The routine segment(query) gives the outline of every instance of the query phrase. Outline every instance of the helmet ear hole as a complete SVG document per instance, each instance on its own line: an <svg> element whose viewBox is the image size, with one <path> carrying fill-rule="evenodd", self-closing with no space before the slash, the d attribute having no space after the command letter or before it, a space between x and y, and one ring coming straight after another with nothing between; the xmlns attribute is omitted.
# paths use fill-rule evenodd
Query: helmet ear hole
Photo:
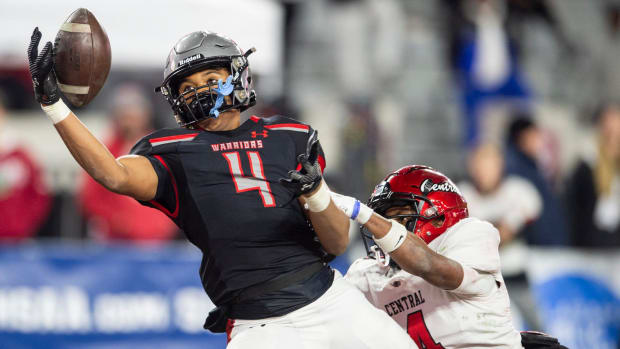
<svg viewBox="0 0 620 349"><path fill-rule="evenodd" d="M236 98L240 101L245 101L248 97L246 92L244 91L246 90L235 90L234 93Z"/></svg>
<svg viewBox="0 0 620 349"><path fill-rule="evenodd" d="M181 83L180 79L175 79L171 81L170 80L169 87L170 85L169 91L172 98L177 98L181 93L179 92L179 88Z"/></svg>
<svg viewBox="0 0 620 349"><path fill-rule="evenodd" d="M410 219L405 225L406 229L411 232L415 232L414 231L417 221L417 219Z"/></svg>
<svg viewBox="0 0 620 349"><path fill-rule="evenodd" d="M445 222L445 216L442 215L442 216L435 218L431 221L431 223L434 227L438 228L442 227Z"/></svg>

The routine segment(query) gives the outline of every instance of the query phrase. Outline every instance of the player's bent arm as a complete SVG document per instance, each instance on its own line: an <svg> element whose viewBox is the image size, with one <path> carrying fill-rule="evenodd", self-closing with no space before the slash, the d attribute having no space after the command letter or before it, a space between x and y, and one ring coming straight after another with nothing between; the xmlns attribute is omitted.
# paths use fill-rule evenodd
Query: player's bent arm
<svg viewBox="0 0 620 349"><path fill-rule="evenodd" d="M331 196L333 201L345 215L363 225L373 234L373 238L378 246L387 253L400 265L402 269L414 275L421 277L431 284L454 293L465 295L487 295L496 285L493 275L479 272L468 266L462 265L458 262L431 250L423 240L413 234L409 233L404 226L393 220L388 220L372 211L369 207L361 203L357 199L332 192Z"/></svg>
<svg viewBox="0 0 620 349"><path fill-rule="evenodd" d="M335 204L331 198L327 185L323 180L319 187L307 195L303 195L299 198L303 206L307 206L310 208L306 212L307 216L310 220L319 240L325 251L333 255L339 255L345 252L349 242L349 219ZM313 205L318 208L313 210Z"/></svg>
<svg viewBox="0 0 620 349"><path fill-rule="evenodd" d="M340 255L346 251L349 241L349 219L337 208L333 202L331 202L326 210L318 213L312 212L308 212L308 217L312 223L314 229L324 249L329 253L333 255Z"/></svg>
<svg viewBox="0 0 620 349"><path fill-rule="evenodd" d="M130 155L116 159L110 152L88 129L77 117L72 111L65 119L55 124L58 133L76 161L90 176L109 190L121 194L130 196L139 200L147 201L155 198L158 182L158 178L149 160L142 156Z"/></svg>
<svg viewBox="0 0 620 349"><path fill-rule="evenodd" d="M453 290L460 287L464 279L464 270L460 263L439 254L430 249L424 241L415 235L408 233L401 245L389 253L391 258L395 260L402 269L414 275L421 277L431 284L440 288L448 290ZM404 229L398 222L388 220L375 213L373 213L369 220L363 225L372 233L375 240L385 238L391 230L393 225L397 224Z"/></svg>

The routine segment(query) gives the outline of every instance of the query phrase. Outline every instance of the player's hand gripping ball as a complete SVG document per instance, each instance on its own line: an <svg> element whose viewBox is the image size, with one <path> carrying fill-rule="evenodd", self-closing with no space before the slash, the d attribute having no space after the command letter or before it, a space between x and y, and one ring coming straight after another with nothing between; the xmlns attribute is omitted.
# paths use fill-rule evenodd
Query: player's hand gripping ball
<svg viewBox="0 0 620 349"><path fill-rule="evenodd" d="M37 26L32 33L30 44L27 51L29 63L29 68L34 88L35 98L39 104L50 105L56 102L60 99L60 92L56 80L56 76L54 70L53 49L51 41L46 43L40 53L38 53L38 47L42 35Z"/></svg>
<svg viewBox="0 0 620 349"><path fill-rule="evenodd" d="M47 42L39 54L38 48L42 35L38 28L34 29L28 49L29 68L33 83L36 101L44 105L51 105L59 100L62 92L70 103L74 106L79 107L86 105L95 97L104 84L110 70L111 58L110 44L107 35L92 13L86 9L80 8L72 13L62 25L56 37L54 44Z"/></svg>
<svg viewBox="0 0 620 349"><path fill-rule="evenodd" d="M313 191L320 183L322 179L322 175L320 165L318 161L318 152L319 146L318 137L318 133L315 129L310 136L307 143L306 152L298 155L297 160L302 166L300 170L292 170L288 172L289 178L280 180L282 184L294 191L297 196L307 194Z"/></svg>

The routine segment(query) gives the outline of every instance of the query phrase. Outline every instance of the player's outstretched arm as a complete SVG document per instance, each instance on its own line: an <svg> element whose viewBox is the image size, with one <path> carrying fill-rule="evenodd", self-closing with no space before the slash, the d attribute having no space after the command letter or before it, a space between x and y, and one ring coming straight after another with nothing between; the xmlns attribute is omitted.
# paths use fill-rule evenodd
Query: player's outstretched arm
<svg viewBox="0 0 620 349"><path fill-rule="evenodd" d="M110 190L142 200L150 200L155 196L158 180L156 173L147 159L139 156L130 156L116 159L109 151L78 119L69 109L60 98L60 93L53 68L53 51L51 42L47 42L39 54L38 47L42 34L36 27L33 32L28 50L29 67L33 83L36 101L41 104L42 108L51 119L67 147L80 166L85 170L97 181Z"/></svg>
<svg viewBox="0 0 620 349"><path fill-rule="evenodd" d="M451 292L467 296L473 296L488 295L498 286L494 277L491 273L480 271L437 253L429 248L425 242L417 236L408 232L403 225L393 220L387 220L381 216L374 213L365 225L372 234L377 245L400 265L402 269L410 273L421 277L431 284Z"/></svg>
<svg viewBox="0 0 620 349"><path fill-rule="evenodd" d="M368 221L364 226L373 234L374 239L387 254L397 262L402 269L414 275L421 277L431 284L446 290L452 290L457 288L462 284L464 273L461 264L451 259L441 255L430 249L425 242L416 235L407 233L406 228L399 223L393 220L388 220L374 212ZM390 250L391 246L398 245L395 249Z"/></svg>
<svg viewBox="0 0 620 349"><path fill-rule="evenodd" d="M71 111L68 116L60 122L55 124L56 129L70 152L79 165L94 179L110 191L121 194L130 196L143 201L149 201L155 197L158 183L158 178L149 160L142 156L136 155L128 155L116 159L109 151Z"/></svg>

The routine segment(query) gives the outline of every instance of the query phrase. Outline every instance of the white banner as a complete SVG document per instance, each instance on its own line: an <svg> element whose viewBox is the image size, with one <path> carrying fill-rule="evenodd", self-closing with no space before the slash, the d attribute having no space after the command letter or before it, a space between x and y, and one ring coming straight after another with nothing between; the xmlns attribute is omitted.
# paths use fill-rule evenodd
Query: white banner
<svg viewBox="0 0 620 349"><path fill-rule="evenodd" d="M565 249L532 249L528 261L528 273L532 286L532 290L540 309L546 332L559 338L561 343L572 349L616 349L620 343L620 251L592 251Z"/></svg>
<svg viewBox="0 0 620 349"><path fill-rule="evenodd" d="M171 1L159 0L111 1L87 0L61 0L55 1L30 0L26 1L0 1L0 62L5 65L10 64L27 66L26 51L33 28L38 25L43 34L43 41L53 41L61 25L72 12L81 7L89 9L108 33L111 45L113 66L163 68L169 51L179 38L188 33L198 30L208 30L220 33L234 39L244 51L253 46L257 48L257 52L251 56L251 68L261 74L273 74L279 71L282 63L283 10L279 2L267 0L177 0Z"/></svg>

